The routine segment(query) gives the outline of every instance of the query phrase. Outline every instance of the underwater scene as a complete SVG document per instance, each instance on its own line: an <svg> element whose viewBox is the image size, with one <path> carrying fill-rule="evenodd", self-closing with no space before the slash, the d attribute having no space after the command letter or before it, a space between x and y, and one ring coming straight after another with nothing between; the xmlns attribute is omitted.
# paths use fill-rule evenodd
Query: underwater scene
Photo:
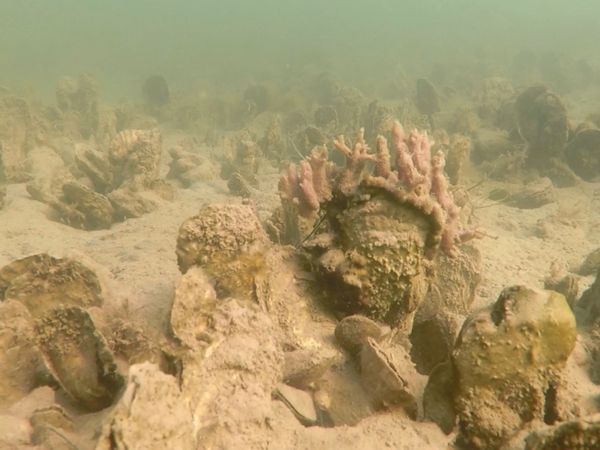
<svg viewBox="0 0 600 450"><path fill-rule="evenodd" d="M145 0L1 0L0 5L0 449L81 450L381 450L600 450L600 11L595 1L342 0Z"/></svg>

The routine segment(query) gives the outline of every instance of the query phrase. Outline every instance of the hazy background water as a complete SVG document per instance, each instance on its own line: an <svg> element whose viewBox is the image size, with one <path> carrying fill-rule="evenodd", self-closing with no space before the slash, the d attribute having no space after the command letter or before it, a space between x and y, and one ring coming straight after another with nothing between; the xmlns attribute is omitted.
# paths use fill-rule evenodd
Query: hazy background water
<svg viewBox="0 0 600 450"><path fill-rule="evenodd" d="M332 71L349 81L378 76L399 66L411 75L428 74L433 63L458 58L492 58L500 64L508 64L518 49L555 50L596 60L600 35L600 2L593 0L570 2L554 0L415 0L410 2L385 0L366 1L338 0L255 0L0 0L0 83L10 87L33 88L39 96L49 96L59 76L93 71L101 81L103 94L106 99L139 95L141 80L153 73L163 74L174 87L184 88L201 79L218 77L221 83L234 83L238 80L276 77L308 64Z"/></svg>

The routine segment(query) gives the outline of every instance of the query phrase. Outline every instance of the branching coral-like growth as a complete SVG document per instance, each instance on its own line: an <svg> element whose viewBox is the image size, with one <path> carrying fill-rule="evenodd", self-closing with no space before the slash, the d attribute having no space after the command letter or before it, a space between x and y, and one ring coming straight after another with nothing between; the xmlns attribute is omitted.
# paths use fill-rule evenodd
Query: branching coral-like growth
<svg viewBox="0 0 600 450"><path fill-rule="evenodd" d="M411 131L407 136L400 123L395 121L392 130L392 142L395 159L394 168L388 142L382 135L377 137L375 154L371 153L364 139L364 129L360 130L352 148L347 146L342 135L333 142L334 147L346 157L346 165L337 174L328 160L326 147L317 147L307 159L300 163L300 175L295 166L290 166L287 176L281 177L280 188L281 199L293 201L301 216L314 219L334 196L351 197L359 188L383 190L401 204L407 204L419 210L431 220L432 228L427 244L428 249L434 251L439 248L450 257L456 254L456 245L467 240L484 237L485 231L478 229L459 231L459 209L455 204L444 173L445 159L442 151L431 157L431 143L426 132ZM369 161L375 165L372 175L365 175L364 171Z"/></svg>
<svg viewBox="0 0 600 450"><path fill-rule="evenodd" d="M333 143L336 149L345 156L346 161L346 165L339 176L335 186L338 191L346 195L350 194L359 184L364 170L368 161L377 162L376 156L368 153L369 149L364 140L364 128L360 128L357 137L352 149L345 144L344 137L340 135Z"/></svg>
<svg viewBox="0 0 600 450"><path fill-rule="evenodd" d="M299 163L300 169L300 175L294 165L290 165L287 176L282 176L279 185L279 192L282 200L292 202L297 208L299 215L312 219L317 219L321 205L332 199L332 174L334 166L328 159L328 152L326 146L321 146L315 148L307 159Z"/></svg>

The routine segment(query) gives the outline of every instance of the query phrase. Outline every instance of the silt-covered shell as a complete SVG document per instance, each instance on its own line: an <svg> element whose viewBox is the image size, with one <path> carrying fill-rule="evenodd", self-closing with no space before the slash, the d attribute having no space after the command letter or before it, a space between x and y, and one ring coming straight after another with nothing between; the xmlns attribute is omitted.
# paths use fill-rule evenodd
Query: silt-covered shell
<svg viewBox="0 0 600 450"><path fill-rule="evenodd" d="M39 347L47 367L65 391L76 401L93 411L101 410L111 405L115 399L125 380L118 370L117 365L104 337L100 334L88 312L78 307L68 306L54 309L36 321L35 328Z"/></svg>

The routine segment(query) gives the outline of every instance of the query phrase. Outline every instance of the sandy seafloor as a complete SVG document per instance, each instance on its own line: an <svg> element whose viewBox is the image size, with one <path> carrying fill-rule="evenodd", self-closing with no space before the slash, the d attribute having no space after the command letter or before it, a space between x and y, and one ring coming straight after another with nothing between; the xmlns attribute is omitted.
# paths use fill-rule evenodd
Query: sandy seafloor
<svg viewBox="0 0 600 450"><path fill-rule="evenodd" d="M48 253L54 256L70 256L81 260L100 273L107 286L108 301L118 305L127 304L129 319L146 330L149 335L159 335L165 330L175 289L181 277L175 255L176 238L181 222L195 214L204 203L240 202L240 198L230 195L225 181L218 178L212 181L199 182L186 189L177 189L174 201L164 203L157 211L113 225L108 231L80 231L50 219L53 213L50 207L31 198L22 183L7 185L6 207L0 211L0 267L20 258L37 253ZM483 257L483 278L476 294L473 309L493 303L503 288L515 284L542 287L552 264L565 271L575 271L589 253L600 246L600 183L581 183L575 187L554 189L556 202L536 209L524 210L501 204L490 205L487 194L494 189L503 188L509 184L486 180L470 192L475 208L473 219L476 225L485 228L493 238L485 238L475 242ZM254 192L253 202L261 220L266 219L280 202L276 190L279 174L277 168L263 163L259 176L262 189ZM402 427L392 430L378 442L361 442L360 433L345 431L348 448L382 448L400 442L408 449L412 438L421 444L431 428L425 426L420 436L402 431ZM51 170L52 165L63 163L52 149L42 147L30 152L36 170ZM187 136L179 132L163 129L163 154L161 166L161 178L167 175L170 158L168 151ZM571 117L584 117L592 109L593 101L588 95L564 99ZM471 167L467 172L467 180L473 184L479 182L483 176ZM593 281L593 275L580 279L580 293ZM439 433L433 433L430 448L439 448ZM289 448L310 448L311 442L297 442ZM328 448L329 441L315 438L313 442ZM218 150L205 147L201 149L207 157ZM540 237L540 221L544 222L544 235ZM320 432L315 429L309 433L316 436ZM339 448L347 448L340 441Z"/></svg>
<svg viewBox="0 0 600 450"><path fill-rule="evenodd" d="M49 219L53 213L50 207L31 199L23 184L7 185L6 207L0 213L0 267L28 255L46 252L54 256L78 255L104 268L109 290L117 301L128 301L132 320L151 328L162 326L180 275L176 264L175 246L178 229L184 220L197 213L202 204L240 202L240 198L230 195L225 180L216 179L205 183L199 182L186 189L177 189L174 202L164 202L161 208L140 218L114 224L109 230L83 231ZM495 300L502 288L516 283L541 287L554 261L565 269L575 269L591 251L600 246L600 183L581 183L576 187L554 189L556 202L536 209L525 210L491 202L485 198L489 192L508 185L487 179L470 193L475 205L474 222L498 239L487 238L476 242L483 255L483 279L477 292L475 306L483 306ZM279 175L277 169L264 164L260 176L263 189L255 192L254 203L261 220L265 220L279 203L276 187ZM166 151L182 139L183 135L166 131L164 135L161 176L165 177L171 157ZM57 158L51 149L40 148L32 153L37 165L44 165ZM548 237L536 237L539 220L546 220L549 228ZM582 280L582 287L592 282L593 276ZM478 174L473 170L470 175L476 183ZM210 156L210 149L206 148L206 156Z"/></svg>

